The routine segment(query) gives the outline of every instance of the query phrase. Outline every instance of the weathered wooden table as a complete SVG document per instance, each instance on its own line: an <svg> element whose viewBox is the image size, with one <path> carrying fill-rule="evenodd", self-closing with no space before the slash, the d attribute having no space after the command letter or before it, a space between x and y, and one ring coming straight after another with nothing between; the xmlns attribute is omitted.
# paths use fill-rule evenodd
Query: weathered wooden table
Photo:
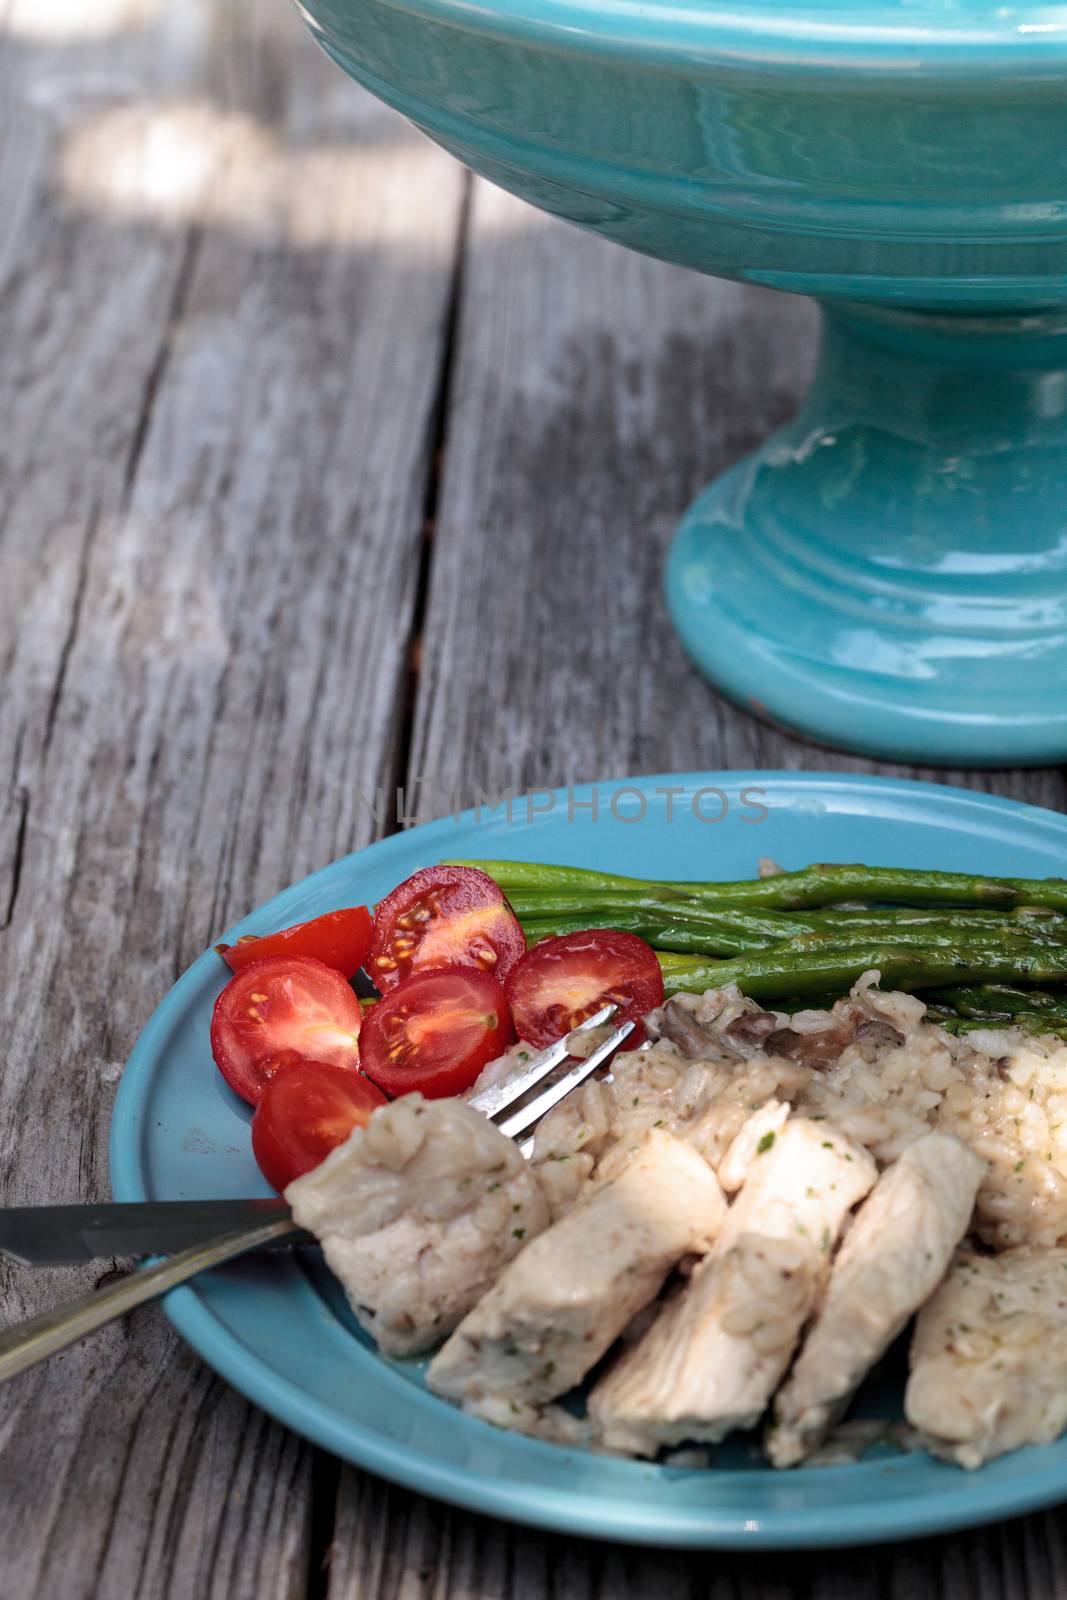
<svg viewBox="0 0 1067 1600"><path fill-rule="evenodd" d="M688 668L664 619L658 579L673 519L699 485L788 413L811 361L812 323L806 306L656 265L548 220L478 182L342 78L274 1L0 0L0 663L0 1200L27 1204L107 1195L106 1132L115 1084L140 1025L175 977L224 925L291 880L374 837L376 789L418 785L462 796L631 773L728 766L864 769L868 764L791 742L720 701ZM856 1554L760 1559L633 1552L552 1538L444 1509L327 1459L250 1407L193 1357L154 1307L0 1391L0 1595L5 1600L216 1600L673 1595L771 1597L1067 1597L1067 1545L1056 1511L973 1535ZM3 1320L22 1316L93 1281L90 1273L37 1275L2 1267ZM940 775L1062 809L1063 772Z"/></svg>

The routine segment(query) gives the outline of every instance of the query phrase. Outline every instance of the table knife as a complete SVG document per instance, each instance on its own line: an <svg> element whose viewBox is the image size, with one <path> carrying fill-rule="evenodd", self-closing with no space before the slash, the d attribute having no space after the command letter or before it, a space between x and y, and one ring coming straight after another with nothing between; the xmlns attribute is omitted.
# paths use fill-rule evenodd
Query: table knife
<svg viewBox="0 0 1067 1600"><path fill-rule="evenodd" d="M290 1217L289 1209L281 1198L223 1199L63 1205L0 1208L0 1254L17 1263L32 1266L70 1266L107 1258L168 1256L241 1229ZM290 1232L271 1237L270 1244L289 1245L310 1238L294 1224Z"/></svg>

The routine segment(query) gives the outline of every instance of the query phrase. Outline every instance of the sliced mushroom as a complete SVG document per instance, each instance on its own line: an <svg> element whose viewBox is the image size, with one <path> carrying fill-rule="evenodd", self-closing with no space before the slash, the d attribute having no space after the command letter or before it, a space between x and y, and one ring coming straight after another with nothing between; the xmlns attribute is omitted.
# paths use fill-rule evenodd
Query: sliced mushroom
<svg viewBox="0 0 1067 1600"><path fill-rule="evenodd" d="M828 1028L801 1032L789 1027L776 1028L766 1039L764 1049L770 1054L776 1054L805 1067L817 1070L832 1066L854 1038L854 1028L846 1022L838 1021Z"/></svg>
<svg viewBox="0 0 1067 1600"><path fill-rule="evenodd" d="M905 1035L887 1020L867 1018L856 1029L853 1042L865 1061L874 1062L880 1050L886 1048L899 1047L905 1043Z"/></svg>
<svg viewBox="0 0 1067 1600"><path fill-rule="evenodd" d="M757 1010L742 1012L723 1028L722 1033L731 1043L763 1049L769 1036L779 1029L778 1017L772 1012Z"/></svg>
<svg viewBox="0 0 1067 1600"><path fill-rule="evenodd" d="M691 1010L671 998L665 1003L657 1018L659 1029L662 1035L678 1046L684 1056L692 1059L705 1057L716 1051L716 1039L697 1022Z"/></svg>

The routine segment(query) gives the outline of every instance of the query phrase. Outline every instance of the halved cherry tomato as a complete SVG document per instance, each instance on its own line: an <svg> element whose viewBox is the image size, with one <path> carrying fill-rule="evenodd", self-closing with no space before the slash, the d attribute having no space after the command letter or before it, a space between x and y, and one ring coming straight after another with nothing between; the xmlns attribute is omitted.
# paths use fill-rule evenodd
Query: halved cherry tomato
<svg viewBox="0 0 1067 1600"><path fill-rule="evenodd" d="M594 929L545 939L533 946L507 977L505 988L518 1036L541 1048L555 1042L608 1002L619 1007L614 1022L638 1019L663 1001L663 975L653 949L635 934L605 929ZM623 1048L632 1048L643 1035L636 1029Z"/></svg>
<svg viewBox="0 0 1067 1600"><path fill-rule="evenodd" d="M347 981L334 969L308 957L286 957L252 963L230 981L216 1000L211 1026L211 1048L216 1063L232 1089L250 1103L258 1103L268 1079L299 1059L313 1059L353 1071L359 1066L358 1038L362 1015L359 1001Z"/></svg>
<svg viewBox="0 0 1067 1600"><path fill-rule="evenodd" d="M501 982L526 950L522 929L495 880L477 869L451 866L436 866L416 872L390 893L376 908L371 953L365 970L383 993L417 970L447 966L469 967L489 973Z"/></svg>
<svg viewBox="0 0 1067 1600"><path fill-rule="evenodd" d="M257 1163L269 1183L281 1192L290 1182L317 1167L333 1149L344 1142L356 1126L365 1126L374 1110L387 1102L384 1095L360 1073L319 1061L298 1060L267 1083L252 1120L252 1147Z"/></svg>
<svg viewBox="0 0 1067 1600"><path fill-rule="evenodd" d="M353 978L363 965L370 948L372 928L371 914L365 905L340 909L265 936L244 936L231 946L219 945L214 947L234 972L239 972L253 962L283 956L305 956L318 960L342 973L347 980Z"/></svg>
<svg viewBox="0 0 1067 1600"><path fill-rule="evenodd" d="M441 1098L462 1093L472 1085L485 1065L503 1052L514 1036L503 987L491 976L472 967L426 969L404 979L366 1013L361 1041L363 1071L393 1097L417 1090L428 1098Z"/></svg>

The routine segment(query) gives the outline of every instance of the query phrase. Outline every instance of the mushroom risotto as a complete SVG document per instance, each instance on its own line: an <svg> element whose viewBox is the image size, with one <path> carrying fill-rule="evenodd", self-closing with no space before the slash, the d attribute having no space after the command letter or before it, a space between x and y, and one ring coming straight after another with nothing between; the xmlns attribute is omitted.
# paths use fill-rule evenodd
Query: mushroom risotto
<svg viewBox="0 0 1067 1600"><path fill-rule="evenodd" d="M1011 1026L980 1028L960 1037L929 1021L921 998L881 989L870 971L831 1010L769 1011L731 986L675 996L645 1017L645 1048L616 1054L609 1074L585 1082L539 1124L529 1168L502 1134L459 1101L426 1101L414 1093L380 1108L315 1170L287 1188L296 1219L319 1236L360 1320L388 1352L439 1349L427 1371L430 1388L501 1425L646 1457L688 1443L707 1446L768 1416L763 1446L775 1466L796 1466L820 1452L862 1378L916 1313L906 1418L925 1448L968 1467L1064 1426L1041 1401L1067 1383L1064 1340L1041 1335L1067 1308L1067 1161L1067 1044ZM529 1046L517 1045L483 1070L477 1089L517 1072ZM412 1259L384 1271L401 1237ZM1003 1303L1025 1315L1028 1340L1022 1340ZM966 1300L970 1334L963 1335L952 1305ZM584 1383L585 1407L555 1403ZM571 1040L584 1054L598 1039L590 1033Z"/></svg>

